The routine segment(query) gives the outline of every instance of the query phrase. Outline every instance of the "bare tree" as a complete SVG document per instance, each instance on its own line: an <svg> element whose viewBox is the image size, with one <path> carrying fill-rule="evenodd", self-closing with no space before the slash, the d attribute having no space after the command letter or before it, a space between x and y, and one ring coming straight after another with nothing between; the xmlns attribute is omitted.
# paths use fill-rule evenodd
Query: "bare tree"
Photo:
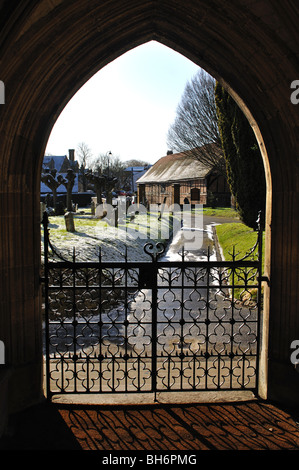
<svg viewBox="0 0 299 470"><path fill-rule="evenodd" d="M105 154L100 154L94 161L92 166L93 172L101 172L109 178L113 178L118 180L118 185L122 185L125 181L126 175L124 171L126 167L125 163L116 155L112 154L112 152L108 152Z"/></svg>
<svg viewBox="0 0 299 470"><path fill-rule="evenodd" d="M145 167L149 165L149 162L148 162L141 160L136 159L126 160L125 163L126 167Z"/></svg>
<svg viewBox="0 0 299 470"><path fill-rule="evenodd" d="M84 166L84 168L88 168L87 167L88 160L92 157L92 152L88 146L85 142L82 142L78 144L77 149L77 155L80 162L80 164Z"/></svg>
<svg viewBox="0 0 299 470"><path fill-rule="evenodd" d="M55 169L51 169L53 170L45 171L41 176L41 180L45 185L51 189L53 196L53 202L54 210L56 209L57 199L57 189L60 185L61 184L56 177L57 177L57 170Z"/></svg>
<svg viewBox="0 0 299 470"><path fill-rule="evenodd" d="M68 212L73 210L72 205L72 192L75 181L76 176L73 170L68 168L67 173L65 179L62 175L58 175L57 179L60 184L64 185L67 191L67 208Z"/></svg>
<svg viewBox="0 0 299 470"><path fill-rule="evenodd" d="M93 172L93 171L89 169L86 174L87 181L92 185L97 197L97 203L100 204L102 203L102 194L105 189L105 184L106 178L102 173L100 168L98 171Z"/></svg>
<svg viewBox="0 0 299 470"><path fill-rule="evenodd" d="M92 156L92 152L88 146L85 142L82 142L78 144L77 149L77 153L80 164L79 171L79 177L82 184L83 191L84 193L87 189L87 185L88 183L86 175L87 170L88 166L88 162Z"/></svg>
<svg viewBox="0 0 299 470"><path fill-rule="evenodd" d="M223 157L221 141L217 121L217 117L215 101L215 80L205 70L200 69L190 82L187 83L180 102L177 108L175 120L168 130L167 143L170 149L176 152L190 151L194 157L207 167L216 170L222 174L226 174L225 162Z"/></svg>

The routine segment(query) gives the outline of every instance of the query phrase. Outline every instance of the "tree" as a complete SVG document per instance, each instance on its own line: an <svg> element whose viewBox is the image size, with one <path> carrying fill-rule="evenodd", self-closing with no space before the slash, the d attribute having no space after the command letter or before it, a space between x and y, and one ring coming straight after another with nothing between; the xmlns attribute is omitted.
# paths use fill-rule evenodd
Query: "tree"
<svg viewBox="0 0 299 470"><path fill-rule="evenodd" d="M150 163L142 160L132 159L126 161L125 164L126 167L147 167L149 164Z"/></svg>
<svg viewBox="0 0 299 470"><path fill-rule="evenodd" d="M110 178L114 179L114 183L117 180L120 187L125 183L126 175L124 171L126 167L125 163L120 160L119 156L113 155L110 151L105 154L100 154L94 161L92 167L94 173L100 172Z"/></svg>
<svg viewBox="0 0 299 470"><path fill-rule="evenodd" d="M84 168L87 168L87 164L89 159L92 157L92 153L90 149L86 143L84 142L82 142L78 144L77 149L77 154L80 164L84 166Z"/></svg>
<svg viewBox="0 0 299 470"><path fill-rule="evenodd" d="M263 215L265 210L266 190L265 174L259 147L252 129L247 119L237 104L225 89L217 82L215 89L215 97L219 129L226 165L228 180L232 194L234 195L236 202L236 207L239 213L241 219L246 225L255 229L258 212L261 210Z"/></svg>
<svg viewBox="0 0 299 470"><path fill-rule="evenodd" d="M60 184L64 185L67 191L67 209L70 213L73 209L72 204L72 192L75 181L76 175L73 170L74 169L68 169L67 172L65 179L62 175L58 175L57 179Z"/></svg>
<svg viewBox="0 0 299 470"><path fill-rule="evenodd" d="M218 126L214 92L215 88L215 79L201 69L186 86L179 104L176 111L176 117L167 134L167 145L175 152L191 151L194 157L201 162L208 168L216 170L221 174L226 175L225 163L223 158L221 141Z"/></svg>
<svg viewBox="0 0 299 470"><path fill-rule="evenodd" d="M42 173L41 177L41 181L50 189L51 189L53 196L53 202L54 210L56 210L57 198L57 189L60 185L61 183L56 179L57 171L56 169L45 171L45 173Z"/></svg>
<svg viewBox="0 0 299 470"><path fill-rule="evenodd" d="M93 171L89 169L86 174L87 181L92 185L97 197L97 204L102 204L102 194L105 188L105 183L106 179L104 175L102 174L100 169L94 173L93 172Z"/></svg>
<svg viewBox="0 0 299 470"><path fill-rule="evenodd" d="M103 174L99 166L99 169L94 171L90 170L86 174L88 182L92 185L96 194L97 200L97 204L102 204L102 194L105 190L106 194L106 201L108 204L112 204L112 192L116 185L118 181L116 177L110 176Z"/></svg>
<svg viewBox="0 0 299 470"><path fill-rule="evenodd" d="M88 162L92 157L92 153L90 149L86 143L82 142L78 144L77 151L78 158L80 163L79 172L79 177L82 184L83 193L87 191L87 186L88 182L87 180L86 173L88 166Z"/></svg>

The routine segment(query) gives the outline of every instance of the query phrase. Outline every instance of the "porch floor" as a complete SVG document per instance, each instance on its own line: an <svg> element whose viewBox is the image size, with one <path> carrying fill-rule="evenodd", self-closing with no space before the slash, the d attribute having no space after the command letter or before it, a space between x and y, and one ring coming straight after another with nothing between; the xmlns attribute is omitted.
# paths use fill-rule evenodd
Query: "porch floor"
<svg viewBox="0 0 299 470"><path fill-rule="evenodd" d="M190 453L205 450L299 450L299 411L283 409L272 403L255 400L226 403L146 404L114 405L78 405L45 402L30 408L16 415L10 424L7 435L0 440L0 450L95 450L115 452L120 451L133 451L137 456L156 451L180 454L184 452Z"/></svg>

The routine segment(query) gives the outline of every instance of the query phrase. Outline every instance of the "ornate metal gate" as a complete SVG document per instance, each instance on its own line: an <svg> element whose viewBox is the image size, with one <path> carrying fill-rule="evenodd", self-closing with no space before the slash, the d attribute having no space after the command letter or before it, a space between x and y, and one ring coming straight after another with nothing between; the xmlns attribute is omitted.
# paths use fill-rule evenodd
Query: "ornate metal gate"
<svg viewBox="0 0 299 470"><path fill-rule="evenodd" d="M45 304L47 392L49 398L55 394L118 393L133 393L183 391L250 390L256 392L257 387L259 344L259 329L261 309L261 270L262 230L258 230L256 244L248 254L241 259L233 252L231 261L215 261L208 255L205 261L187 262L183 253L181 262L162 260L163 245L147 243L144 248L148 256L148 262L132 262L125 259L121 262L104 262L99 254L98 262L78 262L74 252L72 260L64 259L49 241L48 220L45 215L43 222L44 226L44 282Z"/></svg>

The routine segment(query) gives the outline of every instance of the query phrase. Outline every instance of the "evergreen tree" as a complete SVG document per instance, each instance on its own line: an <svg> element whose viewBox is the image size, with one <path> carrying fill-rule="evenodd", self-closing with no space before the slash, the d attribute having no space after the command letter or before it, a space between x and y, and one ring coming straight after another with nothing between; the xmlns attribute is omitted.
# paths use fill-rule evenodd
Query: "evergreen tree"
<svg viewBox="0 0 299 470"><path fill-rule="evenodd" d="M259 211L265 212L266 188L265 176L263 164L258 144L253 131L246 117L233 99L219 83L216 83L215 90L215 99L217 112L218 124L226 165L229 186L236 202L236 208L242 221L248 226L256 229L256 224L257 216Z"/></svg>

